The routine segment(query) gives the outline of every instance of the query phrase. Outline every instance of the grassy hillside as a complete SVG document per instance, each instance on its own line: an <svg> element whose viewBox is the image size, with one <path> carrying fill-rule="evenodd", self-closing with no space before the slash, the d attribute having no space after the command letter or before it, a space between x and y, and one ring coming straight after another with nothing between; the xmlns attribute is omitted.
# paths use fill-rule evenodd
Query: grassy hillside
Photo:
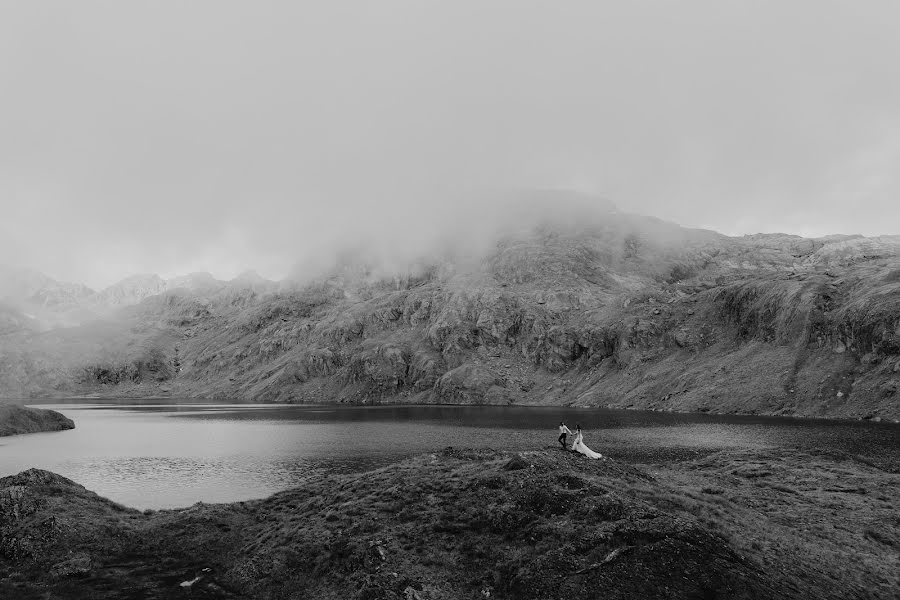
<svg viewBox="0 0 900 600"><path fill-rule="evenodd" d="M651 473L616 461L593 461L558 449L517 454L449 449L366 473L328 476L265 500L142 513L116 505L55 474L33 469L0 481L0 593L3 597L180 598L348 598L373 599L556 598L894 598L900 585L895 558L900 536L895 507L898 478L848 457L764 452L719 453Z"/></svg>

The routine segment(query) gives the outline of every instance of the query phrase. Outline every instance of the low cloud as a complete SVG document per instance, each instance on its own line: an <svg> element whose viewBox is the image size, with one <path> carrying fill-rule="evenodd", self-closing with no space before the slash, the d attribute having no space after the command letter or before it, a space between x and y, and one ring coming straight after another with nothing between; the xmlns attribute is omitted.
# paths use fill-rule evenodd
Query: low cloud
<svg viewBox="0 0 900 600"><path fill-rule="evenodd" d="M580 190L615 202L622 209L734 234L773 230L800 233L899 233L900 85L894 58L900 51L894 26L900 16L896 3L699 3L493 2L190 2L88 2L7 3L0 13L0 252L6 261L100 288L132 272L157 272L164 276L203 269L225 279L251 267L274 279L353 247L406 258L451 241L470 245L532 210L509 200L509 190L556 188Z"/></svg>

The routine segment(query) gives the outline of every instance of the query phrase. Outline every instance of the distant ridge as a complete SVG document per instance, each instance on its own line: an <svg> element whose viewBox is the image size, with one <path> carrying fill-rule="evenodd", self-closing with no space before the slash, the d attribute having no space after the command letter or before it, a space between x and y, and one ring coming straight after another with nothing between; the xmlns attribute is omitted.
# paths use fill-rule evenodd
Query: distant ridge
<svg viewBox="0 0 900 600"><path fill-rule="evenodd" d="M178 289L194 292L207 292L235 285L243 287L249 285L261 289L277 286L275 282L265 279L254 271L247 271L231 281L217 280L208 272L195 272L165 280L156 274L150 273L131 275L98 291L79 283L60 282L37 271L0 265L0 313L6 314L7 321L11 322L13 311L32 315L32 327L36 326L40 329L75 326L88 321L109 316L114 310L135 305L147 298Z"/></svg>

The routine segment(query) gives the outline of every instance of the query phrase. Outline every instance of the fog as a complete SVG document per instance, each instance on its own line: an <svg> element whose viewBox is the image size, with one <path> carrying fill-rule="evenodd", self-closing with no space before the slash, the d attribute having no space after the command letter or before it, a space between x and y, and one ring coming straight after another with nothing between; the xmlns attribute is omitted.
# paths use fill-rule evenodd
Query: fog
<svg viewBox="0 0 900 600"><path fill-rule="evenodd" d="M477 242L518 212L510 191L536 189L574 190L610 200L621 209L731 234L780 231L804 235L900 233L900 73L900 8L893 2L603 2L471 1L289 2L45 1L0 3L0 261L99 288L132 273L155 272L165 277L204 270L225 279L251 267L272 279L350 247L371 247L386 255L409 258L448 241L463 246Z"/></svg>

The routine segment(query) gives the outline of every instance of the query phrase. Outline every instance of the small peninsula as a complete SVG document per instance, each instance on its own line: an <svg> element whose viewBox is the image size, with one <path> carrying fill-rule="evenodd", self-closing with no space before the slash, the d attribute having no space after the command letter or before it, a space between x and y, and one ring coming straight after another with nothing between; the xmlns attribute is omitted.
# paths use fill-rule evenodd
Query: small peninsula
<svg viewBox="0 0 900 600"><path fill-rule="evenodd" d="M8 436L20 434L74 429L75 425L73 421L60 413L49 409L40 409L11 404L2 404L0 408L0 436Z"/></svg>

